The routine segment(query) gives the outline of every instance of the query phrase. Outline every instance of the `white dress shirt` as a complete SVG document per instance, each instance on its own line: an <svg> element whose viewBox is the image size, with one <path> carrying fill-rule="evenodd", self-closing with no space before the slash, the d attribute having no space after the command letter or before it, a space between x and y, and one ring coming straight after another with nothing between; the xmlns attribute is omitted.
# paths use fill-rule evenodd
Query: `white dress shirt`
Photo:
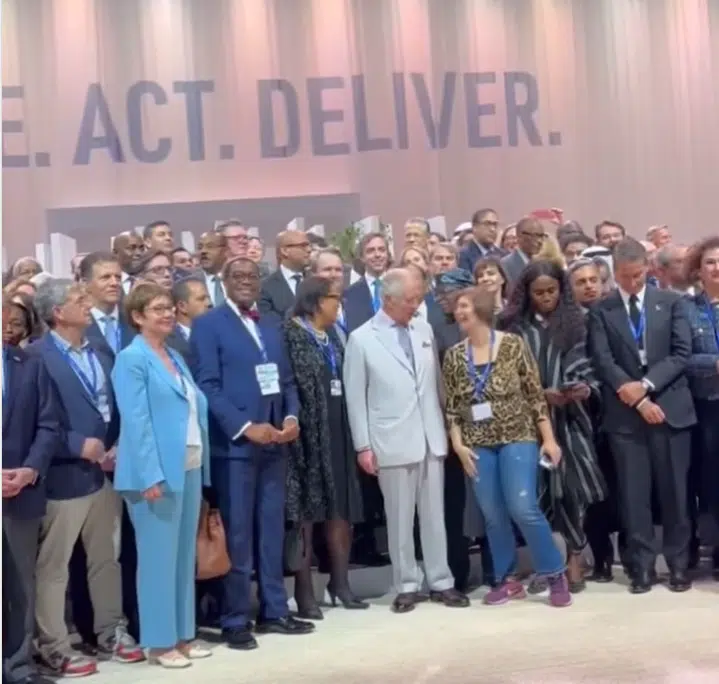
<svg viewBox="0 0 719 684"><path fill-rule="evenodd" d="M302 274L291 270L284 266L285 265L280 265L280 270L292 293L296 296L296 292L298 284L296 280L296 276L300 276L300 282L302 278Z"/></svg>
<svg viewBox="0 0 719 684"><path fill-rule="evenodd" d="M618 291L622 300L625 310L630 321L631 321L630 308L630 303L631 295L626 292L620 287L617 287ZM643 366L647 366L646 347L646 332L647 324L645 315L643 335L643 349L638 352ZM646 286L644 286L637 295L637 306L640 312L644 310L644 303L646 291ZM653 383L646 378L641 381L649 389L654 389Z"/></svg>
<svg viewBox="0 0 719 684"><path fill-rule="evenodd" d="M181 333L185 339L185 340L189 341L191 332L191 328L185 325L178 322L177 325Z"/></svg>
<svg viewBox="0 0 719 684"><path fill-rule="evenodd" d="M189 382L183 377L178 375L177 382L181 384L188 401L189 406L189 410L186 439L186 446L185 469L187 471L199 468L202 464L202 444L197 402L197 394L193 383Z"/></svg>
<svg viewBox="0 0 719 684"><path fill-rule="evenodd" d="M221 286L226 300L227 299L227 295L225 286L219 274L211 274L203 271L204 278L208 294L212 302L213 306L217 306L215 299L216 288L215 284L216 280L220 280Z"/></svg>
<svg viewBox="0 0 719 684"><path fill-rule="evenodd" d="M121 276L121 286L123 291L125 295L129 294L131 288L134 281L134 278L128 274L122 271Z"/></svg>

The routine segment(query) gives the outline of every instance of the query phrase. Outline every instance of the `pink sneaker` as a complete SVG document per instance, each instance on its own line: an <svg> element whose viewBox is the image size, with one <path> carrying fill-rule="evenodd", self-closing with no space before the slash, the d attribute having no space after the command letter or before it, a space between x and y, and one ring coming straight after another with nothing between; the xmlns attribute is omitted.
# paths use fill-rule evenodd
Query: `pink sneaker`
<svg viewBox="0 0 719 684"><path fill-rule="evenodd" d="M526 598L526 592L522 583L515 579L509 578L499 585L493 588L484 596L483 601L486 605L501 605L513 600L518 600Z"/></svg>
<svg viewBox="0 0 719 684"><path fill-rule="evenodd" d="M549 604L554 607L567 607L572 605L573 600L569 588L569 584L565 573L548 578L550 596L549 597Z"/></svg>

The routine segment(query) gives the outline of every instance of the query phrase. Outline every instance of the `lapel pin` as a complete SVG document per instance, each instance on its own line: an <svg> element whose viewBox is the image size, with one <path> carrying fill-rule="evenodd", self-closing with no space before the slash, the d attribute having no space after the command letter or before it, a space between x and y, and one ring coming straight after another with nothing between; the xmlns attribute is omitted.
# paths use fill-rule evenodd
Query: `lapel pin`
<svg viewBox="0 0 719 684"><path fill-rule="evenodd" d="M661 305L657 304L655 307L656 311L660 311L661 309Z"/></svg>

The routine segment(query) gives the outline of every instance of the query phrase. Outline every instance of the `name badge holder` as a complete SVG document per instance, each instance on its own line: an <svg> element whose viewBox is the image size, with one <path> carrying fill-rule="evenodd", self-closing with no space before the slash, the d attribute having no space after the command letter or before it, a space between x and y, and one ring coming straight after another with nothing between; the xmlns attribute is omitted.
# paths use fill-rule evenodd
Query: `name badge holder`
<svg viewBox="0 0 719 684"><path fill-rule="evenodd" d="M466 353L468 370L475 392L477 403L473 404L471 408L472 422L481 422L489 420L493 417L492 407L490 402L482 401L484 391L489 380L491 374L493 363L493 352L495 341L495 332L493 329L490 334L489 359L482 372L479 376L474 362L471 344L468 341L466 345Z"/></svg>
<svg viewBox="0 0 719 684"><path fill-rule="evenodd" d="M306 329L324 357L326 358L330 366L331 374L332 378L330 382L330 392L331 396L336 397L342 396L343 392L342 387L342 383L339 377L337 360L335 350L328 335L326 345L321 342L311 327L306 321L302 321L302 325Z"/></svg>
<svg viewBox="0 0 719 684"><path fill-rule="evenodd" d="M256 325L257 338L262 361L262 363L255 366L255 371L256 377L262 396L271 396L280 394L280 386L278 364L269 362L264 341L259 326Z"/></svg>
<svg viewBox="0 0 719 684"><path fill-rule="evenodd" d="M646 325L646 308L643 306L640 313L639 327L635 327L631 317L628 317L628 320L631 332L636 344L642 366L647 366L647 353L644 347L644 333Z"/></svg>

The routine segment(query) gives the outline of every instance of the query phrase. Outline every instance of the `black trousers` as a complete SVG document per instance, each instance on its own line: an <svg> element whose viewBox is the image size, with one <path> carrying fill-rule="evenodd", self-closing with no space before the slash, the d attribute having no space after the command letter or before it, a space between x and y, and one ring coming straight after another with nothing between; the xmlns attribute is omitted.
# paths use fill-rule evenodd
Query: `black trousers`
<svg viewBox="0 0 719 684"><path fill-rule="evenodd" d="M444 504L444 510L447 544L448 564L455 580L455 588L460 591L466 591L468 585L470 569L469 548L469 539L464 536L464 515L466 499L466 492L465 475L458 457L451 451L445 459Z"/></svg>
<svg viewBox="0 0 719 684"><path fill-rule="evenodd" d="M666 425L651 426L646 424L641 432L634 434L609 434L609 441L617 472L622 520L626 530L628 557L634 572L647 572L653 570L657 554L652 511L652 491L654 487L663 529L663 554L670 569L683 570L687 569L690 537L690 525L687 505L688 473L690 462L691 430L675 430Z"/></svg>
<svg viewBox="0 0 719 684"><path fill-rule="evenodd" d="M9 684L23 681L35 672L32 656L32 641L35 625L34 607L35 603L35 570L38 547L40 519L16 519L3 516L2 563L2 606L3 618L2 679Z"/></svg>
<svg viewBox="0 0 719 684"><path fill-rule="evenodd" d="M711 545L719 546L719 400L696 400L695 405L698 418L698 428L699 464L697 468L700 473L700 482L697 486L701 512L708 513L711 519L713 536L705 541Z"/></svg>

